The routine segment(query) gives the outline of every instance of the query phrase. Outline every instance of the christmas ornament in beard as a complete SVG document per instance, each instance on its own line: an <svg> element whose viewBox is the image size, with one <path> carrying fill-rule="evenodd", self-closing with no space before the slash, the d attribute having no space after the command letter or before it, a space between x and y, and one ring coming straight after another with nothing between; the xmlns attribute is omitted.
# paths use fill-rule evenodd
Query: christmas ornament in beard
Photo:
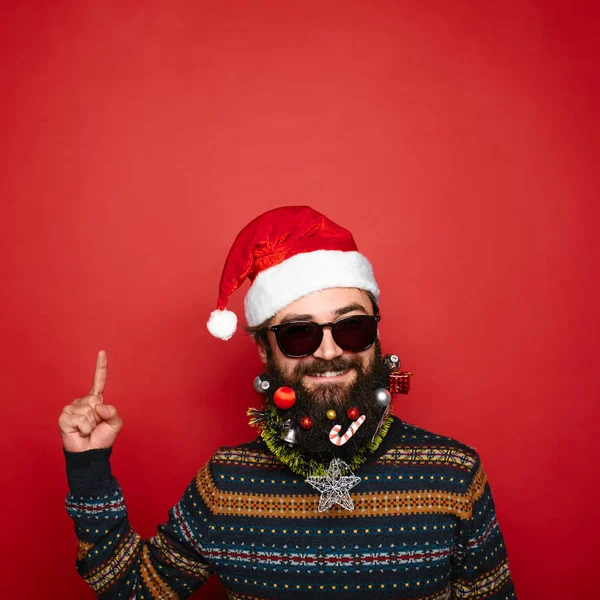
<svg viewBox="0 0 600 600"><path fill-rule="evenodd" d="M365 365L360 356L339 357L331 361L301 361L290 376L282 373L271 359L267 364L267 371L271 385L269 392L275 391L283 386L291 387L296 394L296 400L291 408L284 410L278 408L277 412L283 422L288 422L295 430L295 446L306 456L318 462L327 462L334 458L347 458L352 456L361 448L370 443L380 423L384 409L377 403L375 390L388 386L390 369L383 359L379 343L377 339L374 345L374 357L370 364ZM303 375L315 376L330 371L345 371L350 368L355 369L357 374L355 382L349 386L332 383L317 384L314 389L307 389L302 382ZM341 425L341 433L345 432L354 421L347 414L349 408L357 408L359 414L367 416L365 421L345 444L337 446L330 441L329 435L333 425ZM303 418L309 418L312 424L307 430L300 425ZM326 413L331 410L335 411L336 417L333 421L328 418ZM269 393L269 402L272 402L272 393Z"/></svg>

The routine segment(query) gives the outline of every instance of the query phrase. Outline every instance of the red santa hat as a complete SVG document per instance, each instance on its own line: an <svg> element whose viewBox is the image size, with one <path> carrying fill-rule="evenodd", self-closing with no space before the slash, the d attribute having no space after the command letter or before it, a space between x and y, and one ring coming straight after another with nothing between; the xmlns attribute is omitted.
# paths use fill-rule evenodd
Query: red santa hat
<svg viewBox="0 0 600 600"><path fill-rule="evenodd" d="M270 210L250 222L237 236L226 259L220 283L217 309L211 313L207 326L213 336L227 340L236 332L237 316L226 308L231 294L248 278L252 283L245 297L245 315L249 326L259 325L293 302L311 293L330 288L345 287L358 288L370 292L379 302L379 289L375 280L372 267L367 258L359 253L351 233L308 206L290 206Z"/></svg>

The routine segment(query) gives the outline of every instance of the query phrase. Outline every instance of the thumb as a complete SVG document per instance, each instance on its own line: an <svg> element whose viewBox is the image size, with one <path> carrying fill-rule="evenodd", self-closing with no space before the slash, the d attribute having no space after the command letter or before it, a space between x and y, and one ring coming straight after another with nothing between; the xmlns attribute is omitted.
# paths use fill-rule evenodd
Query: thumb
<svg viewBox="0 0 600 600"><path fill-rule="evenodd" d="M94 406L96 411L103 421L107 422L110 425L116 425L120 424L121 418L118 414L117 409L113 406L99 403Z"/></svg>

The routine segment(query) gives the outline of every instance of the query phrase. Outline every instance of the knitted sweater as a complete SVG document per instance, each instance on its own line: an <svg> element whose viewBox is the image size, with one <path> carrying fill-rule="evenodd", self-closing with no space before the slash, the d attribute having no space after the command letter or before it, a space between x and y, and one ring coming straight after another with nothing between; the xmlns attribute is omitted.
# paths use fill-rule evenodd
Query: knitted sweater
<svg viewBox="0 0 600 600"><path fill-rule="evenodd" d="M206 465L200 469L155 536L143 541L130 526L120 486L111 474L108 449L79 453L65 452L70 491L65 502L79 541L77 569L100 599L172 599L188 597L215 572L227 589L229 598L237 600L272 599L283 600L307 597L434 600L471 598L494 600L515 599L505 546L496 516L491 492L477 452L473 448L395 419L380 448L354 473L362 479L350 492L355 508L351 512L336 504L323 513L318 511L319 493L275 458L260 438L244 445L218 449Z"/></svg>

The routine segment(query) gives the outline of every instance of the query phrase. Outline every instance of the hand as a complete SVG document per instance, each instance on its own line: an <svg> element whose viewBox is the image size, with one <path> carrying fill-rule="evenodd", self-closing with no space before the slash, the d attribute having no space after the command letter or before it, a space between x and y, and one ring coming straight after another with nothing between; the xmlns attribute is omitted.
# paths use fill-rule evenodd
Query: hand
<svg viewBox="0 0 600 600"><path fill-rule="evenodd" d="M93 449L109 448L113 445L123 425L123 421L114 406L103 404L103 395L107 377L107 354L102 350L98 353L93 383L90 393L86 396L76 399L69 405L65 406L58 421L64 448L68 451L75 452L81 452Z"/></svg>

